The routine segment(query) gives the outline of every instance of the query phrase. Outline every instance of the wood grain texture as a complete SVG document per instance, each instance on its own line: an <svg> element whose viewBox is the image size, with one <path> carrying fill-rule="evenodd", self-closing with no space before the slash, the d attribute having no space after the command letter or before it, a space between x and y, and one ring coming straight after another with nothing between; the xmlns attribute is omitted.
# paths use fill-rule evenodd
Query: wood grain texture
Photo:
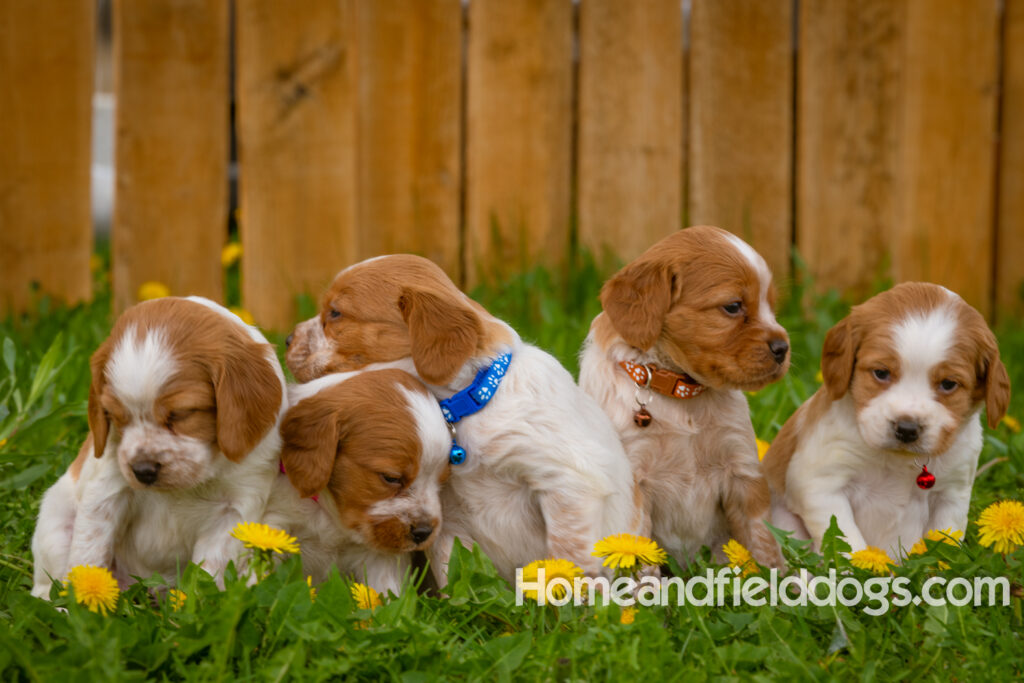
<svg viewBox="0 0 1024 683"><path fill-rule="evenodd" d="M899 218L899 144L903 55L904 6L901 0L803 0L800 4L799 29L796 235L798 251L819 289L835 287L857 299L868 294L872 282L887 274L890 254L889 236Z"/></svg>
<svg viewBox="0 0 1024 683"><path fill-rule="evenodd" d="M1024 0L1006 0L1004 13L1002 103L1000 142L998 228L996 239L996 274L995 293L996 315L1024 317Z"/></svg>
<svg viewBox="0 0 1024 683"><path fill-rule="evenodd" d="M457 283L461 277L460 250L460 165L463 13L460 0L363 0L358 4L359 78L359 195L358 204L359 256L363 258L386 253L406 252L420 254L440 264Z"/></svg>
<svg viewBox="0 0 1024 683"><path fill-rule="evenodd" d="M114 73L116 101L116 192L112 231L112 272L115 313L136 302L139 285L150 280L165 283L174 295L199 295L218 300L222 299L223 279L219 255L227 236L228 188L229 87L228 6L220 0L118 0L114 5Z"/></svg>
<svg viewBox="0 0 1024 683"><path fill-rule="evenodd" d="M563 263L569 241L570 211L572 40L572 0L474 0L469 5L467 120L466 279L469 285L481 279L496 280L539 264L554 266Z"/></svg>
<svg viewBox="0 0 1024 683"><path fill-rule="evenodd" d="M793 3L788 0L694 0L691 18L689 172L689 220L695 224L713 224L728 230L745 239L763 255L779 281L788 278L792 229L793 107Z"/></svg>
<svg viewBox="0 0 1024 683"><path fill-rule="evenodd" d="M631 260L657 240L682 227L683 117L683 18L679 2L672 0L627 3L616 0L585 0L579 10L578 205L580 243L598 255L608 251L625 261Z"/></svg>
<svg viewBox="0 0 1024 683"><path fill-rule="evenodd" d="M0 316L32 308L34 283L44 293L71 303L91 297L89 261L92 250L92 227L90 211L90 184L92 68L95 41L92 3L66 3L53 0L38 0L31 2L0 2L0 127L0 273Z"/></svg>
<svg viewBox="0 0 1024 683"><path fill-rule="evenodd" d="M357 259L357 207L355 6L352 1L312 0L303 3L299 13L292 4L278 0L247 0L236 4L236 74L240 176L241 237L245 252L242 262L242 299L260 325L286 332L296 320L296 296L305 293L318 297L338 271Z"/></svg>
<svg viewBox="0 0 1024 683"><path fill-rule="evenodd" d="M908 5L905 78L905 106L900 133L903 149L903 199L901 219L896 222L893 249L893 275L898 281L923 280L941 284L958 293L985 315L990 315L992 290L996 117L998 89L999 8L997 0L910 0Z"/></svg>

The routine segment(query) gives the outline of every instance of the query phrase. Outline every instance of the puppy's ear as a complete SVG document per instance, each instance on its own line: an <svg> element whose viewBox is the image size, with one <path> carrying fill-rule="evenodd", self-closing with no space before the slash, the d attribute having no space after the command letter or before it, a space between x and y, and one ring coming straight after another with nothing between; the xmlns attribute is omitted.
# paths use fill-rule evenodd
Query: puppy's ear
<svg viewBox="0 0 1024 683"><path fill-rule="evenodd" d="M989 338L986 352L984 356L984 391L988 425L994 429L1006 413L1009 405L1011 391L1009 377L1006 369L999 356L998 346L994 336L986 327Z"/></svg>
<svg viewBox="0 0 1024 683"><path fill-rule="evenodd" d="M821 367L824 385L830 398L834 401L843 397L848 390L852 378L855 361L857 341L854 337L853 326L849 315L829 330L826 336L823 348Z"/></svg>
<svg viewBox="0 0 1024 683"><path fill-rule="evenodd" d="M90 432L93 436L94 456L98 458L103 455L109 434L110 421L100 401L106 382L104 371L110 355L110 339L108 338L94 353L90 359L91 381L89 392L87 413Z"/></svg>
<svg viewBox="0 0 1024 683"><path fill-rule="evenodd" d="M314 495L325 488L329 482L334 466L340 439L334 404L330 401L318 400L314 397L302 401L290 408L283 419L280 429L282 441L281 460L289 480L304 498Z"/></svg>
<svg viewBox="0 0 1024 683"><path fill-rule="evenodd" d="M627 266L606 282L601 291L600 297L603 308L615 329L630 345L642 350L650 349L659 337L672 300L672 275L669 269L658 264L646 262Z"/></svg>
<svg viewBox="0 0 1024 683"><path fill-rule="evenodd" d="M482 334L482 323L479 316L467 302L460 300L459 296L442 290L418 288L404 288L398 300L398 306L409 329L411 341L411 353L417 372L426 383L437 385L446 385L475 352Z"/></svg>
<svg viewBox="0 0 1024 683"><path fill-rule="evenodd" d="M212 372L217 408L217 440L220 451L233 462L240 462L262 439L275 424L282 398L282 384L267 359L274 354L270 346L232 336L224 341L224 353L220 358L214 359Z"/></svg>

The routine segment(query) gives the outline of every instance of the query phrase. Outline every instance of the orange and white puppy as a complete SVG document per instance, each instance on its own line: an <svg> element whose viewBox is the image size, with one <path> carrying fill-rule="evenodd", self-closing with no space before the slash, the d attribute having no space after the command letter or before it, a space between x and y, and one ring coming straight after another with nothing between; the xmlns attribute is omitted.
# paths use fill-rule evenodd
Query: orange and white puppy
<svg viewBox="0 0 1024 683"><path fill-rule="evenodd" d="M929 530L966 529L968 507L982 441L979 411L985 405L990 426L995 426L1007 409L1010 391L1008 375L1000 360L996 340L980 314L957 295L938 285L906 282L857 306L827 333L822 356L823 386L787 420L765 457L763 467L774 494L772 524L795 532L798 538L812 538L817 549L833 515L854 552L875 545L897 559Z"/></svg>
<svg viewBox="0 0 1024 683"><path fill-rule="evenodd" d="M261 334L224 308L204 298L162 298L138 304L121 314L108 338L92 356L88 414L90 433L72 466L44 495L32 544L35 563L33 595L48 597L52 580L63 580L69 569L80 564L108 567L122 585L157 572L170 580L191 560L218 578L230 560L238 560L244 547L229 534L239 521L260 521L277 471L279 440L276 426L286 407L284 376L273 349Z"/></svg>
<svg viewBox="0 0 1024 683"><path fill-rule="evenodd" d="M538 559L557 557L572 560L593 576L603 571L599 559L590 556L595 542L610 534L634 531L638 523L629 464L613 428L598 406L577 387L570 374L549 354L524 342L510 326L493 316L459 290L438 266L426 259L409 255L392 255L367 260L341 271L325 294L320 315L296 326L285 361L298 379L306 381L327 373L389 364L417 375L438 399L448 398L471 384L478 372L506 353L512 353L507 371L486 407L456 423L457 441L469 453L465 463L452 467L451 479L444 492L444 529L427 555L441 584L455 536L466 546L478 543L504 578L512 580L516 568Z"/></svg>
<svg viewBox="0 0 1024 683"><path fill-rule="evenodd" d="M359 373L330 374L306 384L290 386L290 407L281 425L282 445L281 458L285 473L277 479L264 522L287 530L299 540L304 570L316 583L324 580L333 566L380 591L398 592L411 564L411 551L428 548L440 531L442 522L440 491L449 474L450 433L436 403L421 382L401 370L389 369Z"/></svg>
<svg viewBox="0 0 1024 683"><path fill-rule="evenodd" d="M619 432L632 464L646 516L646 529L678 562L686 563L701 546L709 546L718 554L730 537L740 541L763 564L778 566L783 561L777 544L764 523L769 513L769 488L759 470L756 443L744 390L756 390L780 378L788 368L788 336L773 314L775 298L771 273L761 256L740 239L716 227L701 226L684 229L662 239L612 277L600 292L603 312L595 318L581 354L580 386L602 406Z"/></svg>

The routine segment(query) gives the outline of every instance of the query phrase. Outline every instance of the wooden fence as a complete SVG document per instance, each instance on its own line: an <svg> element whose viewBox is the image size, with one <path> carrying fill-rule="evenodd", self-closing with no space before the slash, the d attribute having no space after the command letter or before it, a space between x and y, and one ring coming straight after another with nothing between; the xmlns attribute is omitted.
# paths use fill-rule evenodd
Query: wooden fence
<svg viewBox="0 0 1024 683"><path fill-rule="evenodd" d="M859 294L880 276L938 281L956 290L987 314L1024 310L1024 0L692 0L689 13L675 0L435 0L119 0L113 5L117 180L112 245L115 308L130 305L141 282L162 280L173 292L223 296L219 252L227 231L230 126L237 135L243 301L263 326L285 330L293 322L296 293L321 291L340 267L374 254L407 250L431 257L465 286L537 264L563 264L575 224L580 244L629 258L683 224L713 223L742 235L766 256L781 281L790 277L793 245L819 284ZM9 0L0 7L0 310L25 306L31 280L65 300L90 296L89 126L94 38L93 6L84 0Z"/></svg>

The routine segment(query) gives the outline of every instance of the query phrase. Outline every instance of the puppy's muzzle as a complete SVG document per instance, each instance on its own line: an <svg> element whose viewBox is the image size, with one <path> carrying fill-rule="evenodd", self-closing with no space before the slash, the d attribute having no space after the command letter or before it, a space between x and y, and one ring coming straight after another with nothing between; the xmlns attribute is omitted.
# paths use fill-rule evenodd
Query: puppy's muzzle
<svg viewBox="0 0 1024 683"><path fill-rule="evenodd" d="M157 481L161 464L157 462L147 461L136 463L131 466L132 471L136 479L142 484L147 485L151 485Z"/></svg>
<svg viewBox="0 0 1024 683"><path fill-rule="evenodd" d="M903 443L909 444L918 440L923 430L922 426L917 421L906 418L898 418L893 425L895 438Z"/></svg>
<svg viewBox="0 0 1024 683"><path fill-rule="evenodd" d="M430 524L420 523L413 525L410 529L410 537L416 545L421 545L430 538L434 530L434 526Z"/></svg>

